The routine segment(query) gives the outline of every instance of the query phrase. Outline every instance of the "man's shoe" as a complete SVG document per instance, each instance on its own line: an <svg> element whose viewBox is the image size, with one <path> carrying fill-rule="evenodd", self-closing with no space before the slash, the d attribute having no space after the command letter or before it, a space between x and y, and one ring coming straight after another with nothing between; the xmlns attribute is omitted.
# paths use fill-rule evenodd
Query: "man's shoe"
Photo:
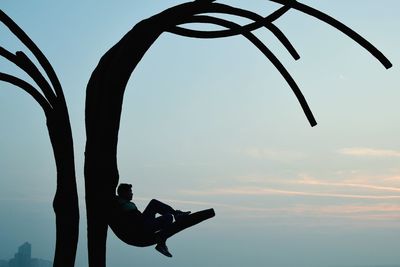
<svg viewBox="0 0 400 267"><path fill-rule="evenodd" d="M172 255L168 250L168 246L167 248L166 244L157 244L155 248L158 251L162 254L168 257L172 257Z"/></svg>
<svg viewBox="0 0 400 267"><path fill-rule="evenodd" d="M192 211L186 211L176 210L174 215L175 221L178 221L183 219L192 213L190 212Z"/></svg>

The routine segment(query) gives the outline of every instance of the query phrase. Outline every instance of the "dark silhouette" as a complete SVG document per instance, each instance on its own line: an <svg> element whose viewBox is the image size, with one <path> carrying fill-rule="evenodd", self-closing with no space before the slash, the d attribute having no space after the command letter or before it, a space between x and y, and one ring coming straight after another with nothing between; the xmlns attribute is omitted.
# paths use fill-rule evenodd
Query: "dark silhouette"
<svg viewBox="0 0 400 267"><path fill-rule="evenodd" d="M0 55L17 66L31 77L36 84L36 86L29 83L14 76L0 72L0 80L14 85L20 88L32 96L42 108L46 117L48 131L54 154L56 164L57 176L57 187L53 203L53 206L56 217L56 240L54 260L54 266L74 266L78 239L79 223L79 214L74 161L73 141L67 106L64 97L62 88L56 74L51 65L41 51L17 24L2 11L0 9L0 21L30 50L44 70L50 81L49 83L32 61L24 52L20 51L12 53L0 46Z"/></svg>
<svg viewBox="0 0 400 267"><path fill-rule="evenodd" d="M117 163L117 151L118 135L122 105L125 88L132 73L146 52L163 32L168 32L183 36L198 38L218 38L237 35L242 35L261 51L276 68L291 87L311 125L315 126L316 122L306 101L295 81L276 56L269 50L267 46L252 33L253 30L264 27L271 31L296 60L301 58L286 37L273 22L286 13L289 9L294 9L314 17L336 28L364 47L386 67L390 68L391 64L384 55L365 39L342 23L327 15L306 5L290 0L272 0L284 5L268 16L264 17L253 12L218 3L212 0L197 0L173 7L138 23L119 41L103 55L91 76L87 86L86 97L86 129L87 139L85 155L85 181L87 216L89 267L105 267L106 243L107 231L113 209L112 205L119 178ZM201 23L222 26L225 30L210 31L194 30L180 27L188 23ZM250 19L255 22L242 26L234 22L208 15L213 13L226 14ZM105 207L109 213L104 212Z"/></svg>
<svg viewBox="0 0 400 267"><path fill-rule="evenodd" d="M315 126L316 122L310 109L296 82L280 61L252 31L261 28L265 28L274 34L295 60L301 58L284 33L273 23L289 10L293 9L314 17L336 28L354 40L367 50L387 68L391 67L389 60L369 42L345 25L326 14L294 0L270 0L283 6L265 17L253 12L218 3L212 0L196 0L175 6L137 24L102 57L90 78L87 87L85 118L87 139L85 154L85 184L87 216L89 267L104 267L105 263L107 230L109 224L113 227L112 215L115 210L115 192L119 178L116 157L121 110L125 88L132 73L146 52L162 33L167 32L182 36L197 38L221 38L230 36L241 35L250 41L276 68L287 82L297 98L311 126ZM77 247L79 214L76 187L72 136L67 108L61 85L51 65L41 51L23 31L5 14L0 9L0 19L33 54L48 77L48 81L27 55L20 51L13 53L0 46L0 55L16 65L30 76L37 85L31 84L10 74L0 72L0 80L17 86L32 96L44 111L57 169L57 188L53 204L56 217L56 242L54 266L73 266ZM215 214L212 209L190 214L187 219L172 223L165 232L166 238ZM189 23L200 23L221 26L224 30L209 31L195 30L181 27ZM211 15L216 13L245 18L254 22L242 26L237 23ZM127 237L117 231L115 233L125 242L130 243L135 237ZM144 245L158 242L159 235Z"/></svg>
<svg viewBox="0 0 400 267"><path fill-rule="evenodd" d="M13 258L7 261L5 260L0 260L0 267L48 267L53 266L53 263L50 261L38 258L33 258L31 257L32 253L32 246L30 243L26 242L25 243L18 247L18 249L17 253L15 253Z"/></svg>
<svg viewBox="0 0 400 267"><path fill-rule="evenodd" d="M179 223L188 225L189 222L193 222L193 217L189 217L190 211L185 212L173 209L172 207L156 199L151 200L143 212L140 212L136 205L131 201L133 197L132 188L132 184L120 184L117 189L118 195L115 197L113 211L110 220L110 226L117 236L129 244L137 246L148 246L156 243L156 250L168 257L172 257L166 245L166 240L172 235L172 231L176 228L176 224ZM209 218L215 215L211 210L208 214ZM197 219L195 223L200 223ZM162 216L155 216L159 214ZM175 219L175 226L173 222Z"/></svg>

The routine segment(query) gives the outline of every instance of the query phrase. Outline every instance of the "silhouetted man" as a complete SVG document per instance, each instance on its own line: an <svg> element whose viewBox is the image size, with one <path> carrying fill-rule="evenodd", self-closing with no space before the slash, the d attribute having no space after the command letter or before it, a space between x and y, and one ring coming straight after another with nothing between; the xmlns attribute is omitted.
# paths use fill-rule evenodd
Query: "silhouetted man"
<svg viewBox="0 0 400 267"><path fill-rule="evenodd" d="M172 224L174 219L178 220L190 214L190 211L185 212L173 209L172 207L155 199L151 200L143 212L143 213L139 211L135 204L131 201L133 197L132 189L132 185L122 183L118 186L117 193L117 199L120 211L126 215L125 218L130 221L127 223L132 223L132 227L136 227L141 229L145 232L156 233L154 232L162 231ZM172 254L168 251L168 247L166 245L166 238L158 241L155 249L167 257L172 257ZM160 217L155 215L160 214Z"/></svg>

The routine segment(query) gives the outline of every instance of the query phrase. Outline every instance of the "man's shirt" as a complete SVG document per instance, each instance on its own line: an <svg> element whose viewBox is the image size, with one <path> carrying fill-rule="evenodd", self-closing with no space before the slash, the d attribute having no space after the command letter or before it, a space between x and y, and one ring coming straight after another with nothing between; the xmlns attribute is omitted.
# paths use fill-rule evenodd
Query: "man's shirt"
<svg viewBox="0 0 400 267"><path fill-rule="evenodd" d="M122 211L134 211L138 210L137 206L132 202L118 197L117 200L120 207Z"/></svg>
<svg viewBox="0 0 400 267"><path fill-rule="evenodd" d="M134 203L128 200L118 197L117 196L118 209L121 214L123 218L131 223L138 223L142 222L143 219L142 214Z"/></svg>

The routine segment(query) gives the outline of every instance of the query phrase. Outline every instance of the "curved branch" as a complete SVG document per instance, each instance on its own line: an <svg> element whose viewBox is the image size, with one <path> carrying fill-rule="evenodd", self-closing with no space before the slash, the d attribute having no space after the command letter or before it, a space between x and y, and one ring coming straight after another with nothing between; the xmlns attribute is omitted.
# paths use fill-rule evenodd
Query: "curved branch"
<svg viewBox="0 0 400 267"><path fill-rule="evenodd" d="M179 35L187 37L196 38L220 38L237 35L243 35L248 32L251 32L254 28L256 23L252 23L244 26L240 26L235 29L215 31L203 31L188 29L180 27L175 27L171 30L169 32ZM270 29L274 32L275 36L279 36L278 37L296 61L301 58L295 49L286 38L282 32L274 25L272 24ZM193 16L190 20L191 23L209 23L208 19L214 17L206 16L202 16Z"/></svg>
<svg viewBox="0 0 400 267"><path fill-rule="evenodd" d="M324 13L311 7L293 0L270 0L270 1L285 5L309 15L314 17L332 26L345 34L367 50L377 59L379 60L386 69L392 68L392 63L374 46L364 38L360 35L339 21Z"/></svg>
<svg viewBox="0 0 400 267"><path fill-rule="evenodd" d="M290 74L276 56L258 39L255 35L250 32L246 32L242 34L245 37L255 45L270 61L281 74L287 82L291 88L298 100L311 126L315 126L317 123L308 105L306 100L297 84ZM234 23L223 19L205 16L199 16L203 21L220 26L228 28L232 28L234 29L240 27L240 25Z"/></svg>
<svg viewBox="0 0 400 267"><path fill-rule="evenodd" d="M49 78L51 83L58 98L64 103L65 100L61 84L52 66L48 60L42 52L36 45L22 29L9 17L0 9L0 21L4 23L17 38L29 49L38 61L42 67Z"/></svg>
<svg viewBox="0 0 400 267"><path fill-rule="evenodd" d="M289 6L284 6L280 8L275 11L266 17L268 18L268 19L271 23L278 19L282 16L291 9L290 8Z"/></svg>
<svg viewBox="0 0 400 267"><path fill-rule="evenodd" d="M41 72L39 71L35 65L23 52L19 51L15 54L12 53L0 46L0 56L2 56L20 68L27 74L32 78L42 91L47 99L52 105L56 103L56 96L52 90L52 89L47 81L43 76Z"/></svg>
<svg viewBox="0 0 400 267"><path fill-rule="evenodd" d="M284 6L265 18L255 13L250 11L232 7L227 5L219 4L211 4L206 13L220 13L238 16L253 20L255 22L241 27L236 30L243 34L243 31L249 31L257 29L261 27L265 27L274 34L277 39L282 43L295 60L299 60L300 56L287 38L279 28L272 24L272 22L287 12L291 8ZM213 33L217 33L225 35L220 37L225 37L235 32L235 30L230 30L224 31L210 32ZM194 17L188 19L185 23L201 22ZM176 27L180 33L187 34L189 30L185 29L183 32L181 27ZM194 34L197 34L202 31L198 31ZM210 33L209 31L204 33Z"/></svg>
<svg viewBox="0 0 400 267"><path fill-rule="evenodd" d="M252 31L264 27L265 23L271 22L271 23L288 11L290 8L284 6L274 12L261 20L257 20L257 21L240 27L236 29L223 30L213 31L204 31L192 30L176 26L171 29L166 30L169 32L187 37L200 38L221 38L233 36L237 35L241 35L245 32ZM189 21L184 23L190 23Z"/></svg>
<svg viewBox="0 0 400 267"><path fill-rule="evenodd" d="M263 26L268 28L268 26L283 15L290 10L290 6L284 6L278 9L266 17L265 18L258 14L254 12L247 10L230 6L228 5L217 3L212 3L207 9L206 13L220 13L242 17L252 20L259 23L259 27Z"/></svg>
<svg viewBox="0 0 400 267"><path fill-rule="evenodd" d="M0 72L0 81L3 81L14 85L22 89L34 98L39 105L41 106L44 111L46 115L46 116L51 113L52 109L51 105L47 102L47 100L37 91L38 90L28 83L14 76Z"/></svg>
<svg viewBox="0 0 400 267"><path fill-rule="evenodd" d="M239 16L247 18L256 21L264 21L263 26L272 32L275 36L285 47L292 56L296 60L300 58L297 52L290 42L283 33L276 26L272 24L272 19L276 19L280 16L287 12L290 8L287 6L282 7L282 9L272 13L270 19L268 19L269 17L264 18L256 13L250 11L232 7L227 5L219 4L213 4L212 7L214 12L219 12L227 14Z"/></svg>
<svg viewBox="0 0 400 267"><path fill-rule="evenodd" d="M261 27L262 27L255 23L251 23L251 24L246 25L234 30L233 29L229 30L208 31L204 31L189 29L177 26L167 30L167 32L168 32L182 36L186 37L195 38L202 38L207 39L222 38L234 36L239 35L243 35L244 32L247 32L252 31ZM195 16L187 23L193 23L200 22L198 18L203 16Z"/></svg>
<svg viewBox="0 0 400 267"><path fill-rule="evenodd" d="M21 64L20 66L28 73L37 84L52 106L56 106L56 99L57 97L50 85L39 70L35 65L25 53L21 51L17 51L16 54L17 58L20 62Z"/></svg>
<svg viewBox="0 0 400 267"><path fill-rule="evenodd" d="M255 45L271 62L278 70L285 79L291 88L298 100L311 126L314 127L317 123L310 109L304 96L295 81L287 70L275 55L259 40L256 36L251 33L249 33L244 36Z"/></svg>
<svg viewBox="0 0 400 267"><path fill-rule="evenodd" d="M296 60L300 59L300 56L287 38L284 34L278 27L271 23L272 24L269 24L268 28L277 38L286 48L291 55Z"/></svg>

